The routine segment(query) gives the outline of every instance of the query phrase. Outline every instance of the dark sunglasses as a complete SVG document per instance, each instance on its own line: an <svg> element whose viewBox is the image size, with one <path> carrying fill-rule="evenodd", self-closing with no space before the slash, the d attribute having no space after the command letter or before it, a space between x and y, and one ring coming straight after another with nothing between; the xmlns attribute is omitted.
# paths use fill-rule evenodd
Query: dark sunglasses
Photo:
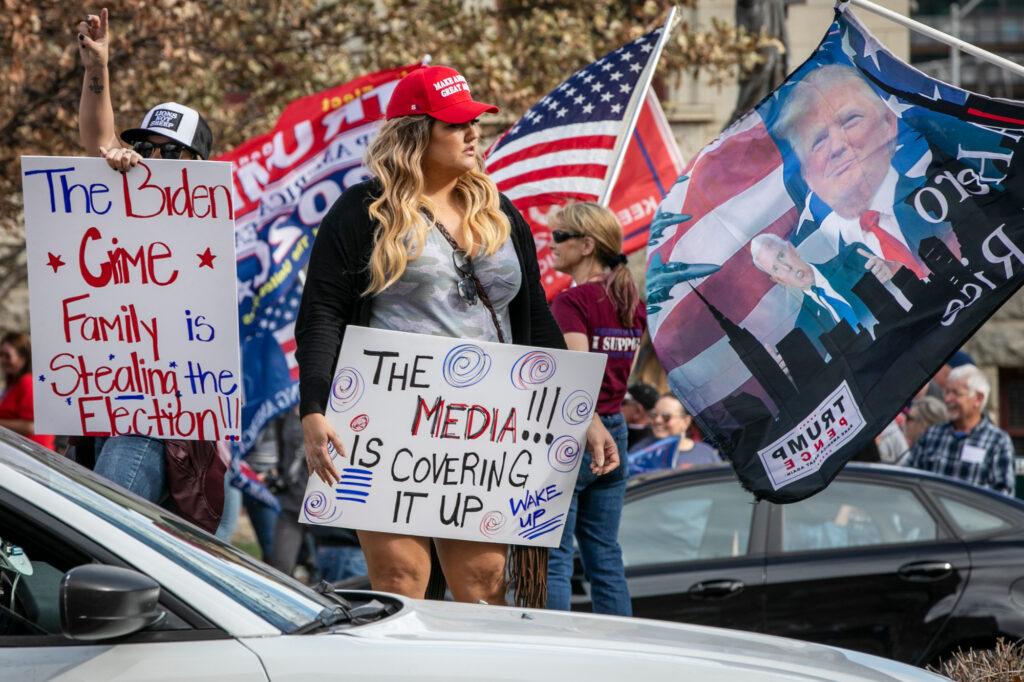
<svg viewBox="0 0 1024 682"><path fill-rule="evenodd" d="M571 239L580 238L586 236L581 234L558 229L551 231L551 237L554 243L563 243Z"/></svg>
<svg viewBox="0 0 1024 682"><path fill-rule="evenodd" d="M476 305L478 298L475 279L475 273L473 264L471 259L466 252L461 249L453 249L452 255L454 267L461 277L458 283L458 292L461 298L469 305Z"/></svg>
<svg viewBox="0 0 1024 682"><path fill-rule="evenodd" d="M160 149L160 158L165 159L179 159L186 147L176 142L168 142L161 144L155 144L147 140L142 140L133 143L133 150L144 158L150 158L155 149Z"/></svg>

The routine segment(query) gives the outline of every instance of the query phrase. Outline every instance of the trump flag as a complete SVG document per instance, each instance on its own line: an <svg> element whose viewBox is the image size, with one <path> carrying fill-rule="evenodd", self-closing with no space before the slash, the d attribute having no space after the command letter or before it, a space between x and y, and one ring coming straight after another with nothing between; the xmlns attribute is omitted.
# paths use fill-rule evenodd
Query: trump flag
<svg viewBox="0 0 1024 682"><path fill-rule="evenodd" d="M652 341L672 386L707 436L731 461L742 484L760 498L788 503L823 489L851 457L885 427L914 392L1024 281L1024 103L991 99L933 80L891 55L846 8L839 10L816 52L773 93L694 157L662 202L652 223L648 249L647 298Z"/></svg>

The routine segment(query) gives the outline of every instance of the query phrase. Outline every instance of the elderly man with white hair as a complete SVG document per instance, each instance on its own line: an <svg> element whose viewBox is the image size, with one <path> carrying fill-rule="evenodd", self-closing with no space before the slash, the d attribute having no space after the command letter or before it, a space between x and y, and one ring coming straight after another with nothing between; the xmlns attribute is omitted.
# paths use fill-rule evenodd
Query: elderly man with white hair
<svg viewBox="0 0 1024 682"><path fill-rule="evenodd" d="M985 487L1012 497L1015 490L1014 449L1009 435L991 423L984 411L990 392L990 385L984 374L975 365L962 365L949 372L943 398L951 421L930 427L913 446L904 465L950 476L980 487Z"/></svg>

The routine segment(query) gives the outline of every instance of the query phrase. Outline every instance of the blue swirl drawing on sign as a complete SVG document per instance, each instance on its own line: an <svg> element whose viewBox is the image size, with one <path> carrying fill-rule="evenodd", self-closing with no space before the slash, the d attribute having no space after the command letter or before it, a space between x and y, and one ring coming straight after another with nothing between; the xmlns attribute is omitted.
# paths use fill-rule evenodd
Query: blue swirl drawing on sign
<svg viewBox="0 0 1024 682"><path fill-rule="evenodd" d="M333 379L329 399L330 407L336 412L342 413L352 408L361 398L365 388L362 376L355 368L345 367L338 370Z"/></svg>
<svg viewBox="0 0 1024 682"><path fill-rule="evenodd" d="M451 349L447 354L442 364L442 376L449 385L456 388L465 388L476 384L486 377L491 367L492 362L491 357L478 346L470 344L462 344Z"/></svg>
<svg viewBox="0 0 1024 682"><path fill-rule="evenodd" d="M343 468L339 483L335 490L337 500L355 502L362 504L366 504L366 499L369 495L369 490L361 490L360 488L370 489L372 484L373 471L366 469L348 467Z"/></svg>
<svg viewBox="0 0 1024 682"><path fill-rule="evenodd" d="M592 415L594 404L593 398L583 390L577 390L570 394L565 400L562 405L562 417L568 424L577 425L584 423Z"/></svg>
<svg viewBox="0 0 1024 682"><path fill-rule="evenodd" d="M582 450L578 441L570 436L566 435L559 437L552 442L548 450L548 460L550 465L558 471L565 473L571 472L576 466L579 460Z"/></svg>
<svg viewBox="0 0 1024 682"><path fill-rule="evenodd" d="M341 510L336 507L322 491L315 491L308 496L304 501L303 506L303 514L310 523L319 524L327 524L332 522L339 518L341 514Z"/></svg>
<svg viewBox="0 0 1024 682"><path fill-rule="evenodd" d="M556 369L556 362L552 355L543 351L530 351L519 358L514 364L510 373L510 380L514 387L521 390L527 390L532 386L543 384L554 376Z"/></svg>

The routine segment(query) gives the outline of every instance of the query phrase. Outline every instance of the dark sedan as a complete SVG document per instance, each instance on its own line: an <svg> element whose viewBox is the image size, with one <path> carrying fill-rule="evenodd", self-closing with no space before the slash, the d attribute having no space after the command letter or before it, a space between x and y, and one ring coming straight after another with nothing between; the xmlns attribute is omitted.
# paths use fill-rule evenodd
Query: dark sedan
<svg viewBox="0 0 1024 682"><path fill-rule="evenodd" d="M741 488L728 466L639 476L628 489L620 534L635 616L755 631L835 645L920 665L931 663L961 647L991 647L1000 635L1014 640L1024 637L1024 503L928 473L879 465L850 464L822 493L790 506L759 502ZM587 587L581 579L574 581L574 608L588 610Z"/></svg>

